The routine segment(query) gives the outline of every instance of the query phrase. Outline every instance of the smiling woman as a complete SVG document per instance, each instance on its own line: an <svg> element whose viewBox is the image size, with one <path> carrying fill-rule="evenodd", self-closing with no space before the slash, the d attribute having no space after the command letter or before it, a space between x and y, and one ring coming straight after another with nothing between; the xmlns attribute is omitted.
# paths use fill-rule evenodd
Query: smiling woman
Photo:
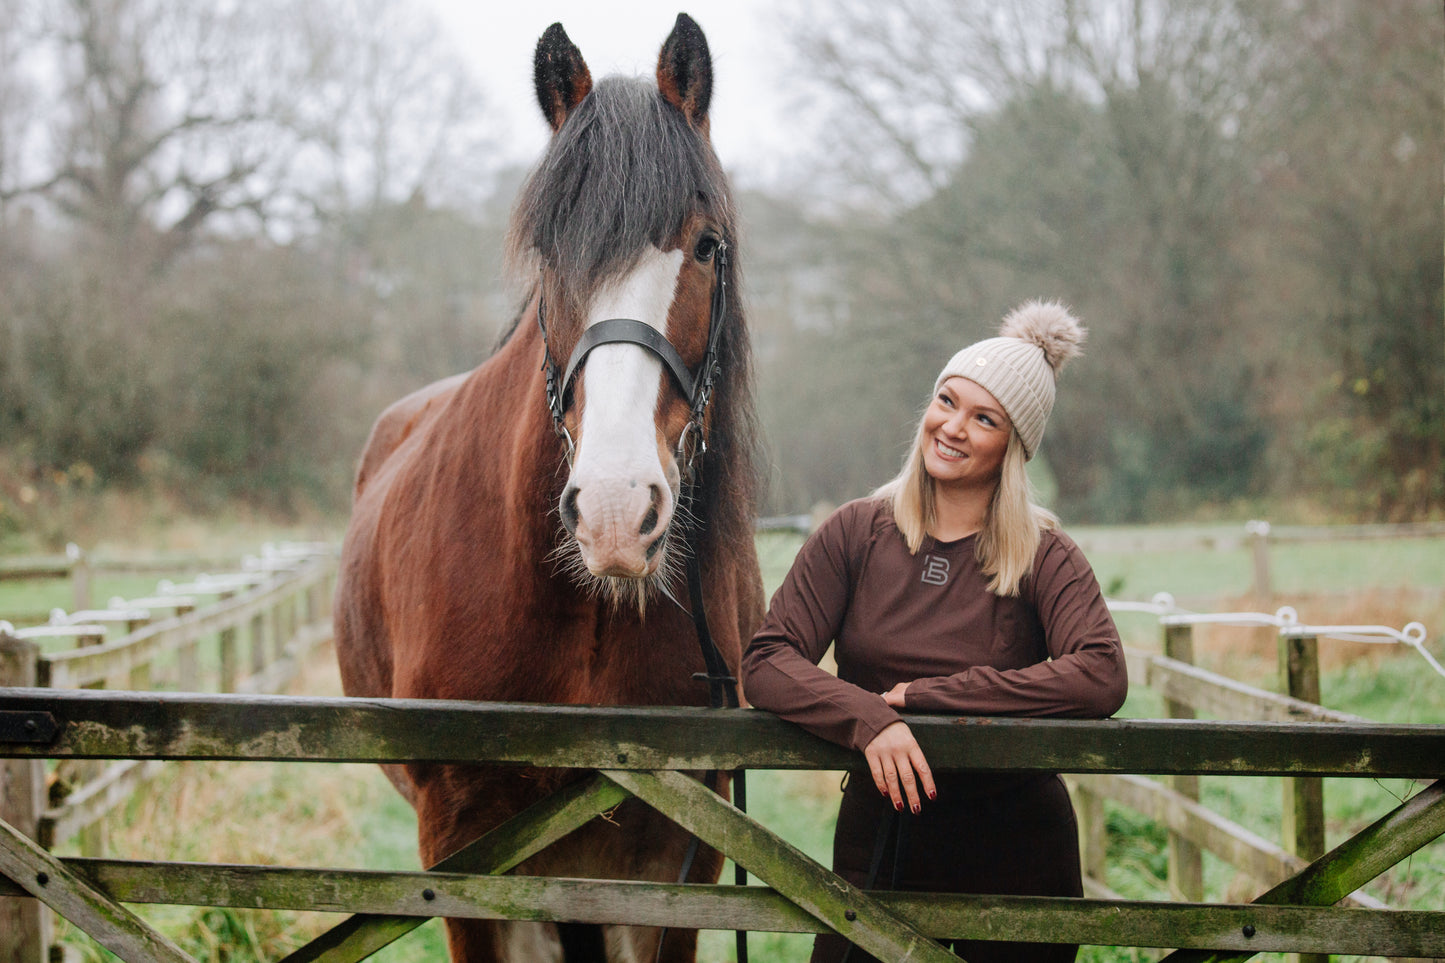
<svg viewBox="0 0 1445 963"><path fill-rule="evenodd" d="M1089 564L1052 515L1033 504L1023 463L1037 451L1053 404L1056 373L1081 345L1085 332L1062 305L1031 302L1007 317L999 335L957 352L941 371L902 472L871 497L850 502L828 519L802 548L743 659L749 701L863 754L845 789L834 841L834 871L859 887L1044 896L1082 896L1077 831L1070 801L1057 775L934 774L899 710L995 715L1105 717L1120 708L1128 686L1119 637ZM974 961L1073 960L1075 947L961 941L953 948ZM813 961L866 960L839 936L828 933L815 943ZM836 678L817 666L830 645L835 646Z"/></svg>

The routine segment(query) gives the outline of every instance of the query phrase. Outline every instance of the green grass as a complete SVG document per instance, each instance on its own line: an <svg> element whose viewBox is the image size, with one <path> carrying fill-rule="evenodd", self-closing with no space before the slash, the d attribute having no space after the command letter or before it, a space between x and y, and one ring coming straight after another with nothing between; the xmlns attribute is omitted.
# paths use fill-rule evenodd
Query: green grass
<svg viewBox="0 0 1445 963"><path fill-rule="evenodd" d="M32 581L0 581L0 620L11 621L18 625L23 621L33 621L36 616L47 617L52 610L58 608L68 612L77 610L72 583L67 579L45 579ZM103 576L95 579L92 584L90 601L93 608L107 608L112 598L142 598L155 593L159 579L149 575L127 575L123 576Z"/></svg>
<svg viewBox="0 0 1445 963"><path fill-rule="evenodd" d="M1363 587L1436 589L1445 584L1445 547L1439 539L1407 538L1333 542L1272 544L1269 553L1272 588L1280 595L1301 595L1356 591ZM1091 551L1087 554L1102 587L1112 597L1144 600L1161 591L1181 597L1230 597L1250 594L1254 574L1252 553L1247 544L1235 549L1207 551L1145 551L1137 552ZM1091 534L1104 535L1117 529L1070 529L1085 544ZM1237 536L1238 526L1220 533Z"/></svg>
<svg viewBox="0 0 1445 963"><path fill-rule="evenodd" d="M234 765L199 764L177 768L172 784L133 806L114 835L135 837L114 853L138 858L272 861L280 864L415 868L415 820L409 809L374 767L271 766L266 777ZM1445 540L1403 540L1399 542L1276 547L1273 558L1275 585L1283 594L1349 590L1357 594L1340 612L1372 612L1366 601L1385 596L1386 612L1376 620L1397 626L1419 617L1432 629L1428 647L1439 656L1441 628L1426 613L1398 608L1426 597L1418 591L1402 602L1390 595L1402 586L1438 590L1445 582ZM1322 642L1324 704L1385 722L1445 723L1445 680L1431 672L1417 654L1401 649ZM204 959L271 959L330 924L331 916L142 907L140 912ZM1247 551L1221 552L1146 553L1092 557L1102 584L1120 597L1145 598L1157 591L1169 591L1182 598L1246 594L1252 569ZM750 772L749 814L827 866L838 799L836 773ZM1129 898L1165 899L1165 834L1147 819L1111 805L1109 885ZM1416 787L1402 780L1327 779L1328 845L1336 844L1394 807ZM1279 779L1208 777L1201 781L1205 803L1267 838L1278 839L1281 787ZM1445 904L1445 840L1437 840L1366 890L1395 906L1436 909ZM1200 661L1269 688L1274 678L1272 641L1260 646L1257 630L1219 630L1201 646ZM386 963L445 960L443 929L434 921L374 957ZM803 539L797 534L769 533L757 538L765 589L774 592ZM752 959L776 963L807 960L811 936L756 933L749 938ZM1248 900L1259 887L1208 855L1204 869L1209 900ZM1146 719L1164 715L1159 695L1136 685L1120 715ZM703 963L733 961L733 934L707 931L699 940ZM1158 954L1124 948L1084 947L1079 959L1099 963L1155 959ZM1151 616L1119 616L1125 637L1153 645L1159 632ZM225 807L191 812L179 804L210 792L230 801ZM0 584L0 616L17 601L12 586ZM71 937L93 960L102 958L84 937ZM1301 602L1301 617L1321 622L1325 617ZM330 677L307 692L334 693ZM28 608L45 595L22 593L18 598ZM266 857L251 850L263 841L276 846ZM154 582L115 594L146 594Z"/></svg>

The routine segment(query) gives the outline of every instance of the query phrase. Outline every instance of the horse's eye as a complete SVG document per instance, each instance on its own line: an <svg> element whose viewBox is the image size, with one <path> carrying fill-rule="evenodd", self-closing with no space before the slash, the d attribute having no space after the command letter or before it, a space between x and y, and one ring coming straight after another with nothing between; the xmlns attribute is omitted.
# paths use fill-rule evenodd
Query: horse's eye
<svg viewBox="0 0 1445 963"><path fill-rule="evenodd" d="M709 233L700 237L695 247L694 256L700 262L706 262L712 259L718 249L720 241L716 236Z"/></svg>

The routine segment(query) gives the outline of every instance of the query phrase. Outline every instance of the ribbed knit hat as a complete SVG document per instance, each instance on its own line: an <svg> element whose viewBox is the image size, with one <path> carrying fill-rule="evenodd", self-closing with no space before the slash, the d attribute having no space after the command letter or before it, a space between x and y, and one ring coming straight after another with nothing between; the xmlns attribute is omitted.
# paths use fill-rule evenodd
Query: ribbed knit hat
<svg viewBox="0 0 1445 963"><path fill-rule="evenodd" d="M970 345L953 356L935 381L935 395L947 377L962 376L986 388L1004 409L1022 441L1027 459L1032 458L1042 439L1055 397L1055 380L1058 372L1068 360L1078 355L1087 332L1061 303L1029 301L1012 311L1002 322L999 336Z"/></svg>

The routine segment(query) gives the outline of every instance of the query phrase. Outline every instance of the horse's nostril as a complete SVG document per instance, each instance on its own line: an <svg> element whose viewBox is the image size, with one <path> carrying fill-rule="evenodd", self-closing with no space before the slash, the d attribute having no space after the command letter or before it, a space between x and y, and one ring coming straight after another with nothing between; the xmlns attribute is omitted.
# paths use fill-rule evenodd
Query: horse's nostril
<svg viewBox="0 0 1445 963"><path fill-rule="evenodd" d="M562 523L569 533L575 534L579 519L577 503L579 490L576 486L569 486L564 492L560 505L560 514Z"/></svg>
<svg viewBox="0 0 1445 963"><path fill-rule="evenodd" d="M660 514L660 506L662 502L662 492L657 484L649 485L651 498L648 510L642 520L638 533L643 536L651 535L658 525Z"/></svg>

